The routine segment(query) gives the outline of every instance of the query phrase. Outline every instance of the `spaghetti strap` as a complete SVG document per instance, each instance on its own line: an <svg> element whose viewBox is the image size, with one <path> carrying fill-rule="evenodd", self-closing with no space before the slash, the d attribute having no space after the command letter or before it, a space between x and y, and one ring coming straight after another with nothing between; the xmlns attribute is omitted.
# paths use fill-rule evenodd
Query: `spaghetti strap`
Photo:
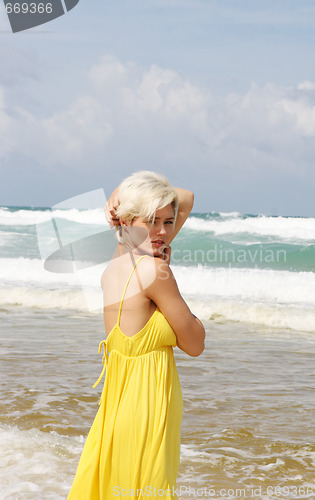
<svg viewBox="0 0 315 500"><path fill-rule="evenodd" d="M117 323L118 327L120 325L120 321L121 313L122 306L126 291L132 275L138 263L142 258L146 257L146 255L141 255L136 261L131 272L124 288L119 308Z"/></svg>

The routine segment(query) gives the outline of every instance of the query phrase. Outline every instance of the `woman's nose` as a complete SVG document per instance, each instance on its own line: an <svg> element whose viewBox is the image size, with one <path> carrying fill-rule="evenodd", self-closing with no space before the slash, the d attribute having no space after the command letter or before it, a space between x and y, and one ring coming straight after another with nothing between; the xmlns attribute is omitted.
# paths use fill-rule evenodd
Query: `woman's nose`
<svg viewBox="0 0 315 500"><path fill-rule="evenodd" d="M161 234L166 234L166 230L165 229L164 224L161 224L157 229L157 233L163 235Z"/></svg>

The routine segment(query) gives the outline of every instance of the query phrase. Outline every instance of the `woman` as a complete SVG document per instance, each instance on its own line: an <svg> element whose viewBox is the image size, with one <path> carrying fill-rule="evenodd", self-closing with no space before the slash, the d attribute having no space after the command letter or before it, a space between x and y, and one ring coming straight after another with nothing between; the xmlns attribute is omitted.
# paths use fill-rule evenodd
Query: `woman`
<svg viewBox="0 0 315 500"><path fill-rule="evenodd" d="M193 206L193 194L186 190L172 187L166 177L152 172L144 171L130 175L110 196L105 209L107 219L111 226L116 225L119 249L103 274L101 281L104 294L104 321L107 337L100 345L100 350L104 348L103 371L96 385L107 370L99 410L88 436L68 500L106 500L122 496L135 498L152 497L176 499L176 478L178 471L180 447L180 427L182 415L182 396L173 351L175 345L191 356L198 356L203 352L205 333L203 325L191 312L181 296L169 265L171 253L170 244L186 220Z"/></svg>

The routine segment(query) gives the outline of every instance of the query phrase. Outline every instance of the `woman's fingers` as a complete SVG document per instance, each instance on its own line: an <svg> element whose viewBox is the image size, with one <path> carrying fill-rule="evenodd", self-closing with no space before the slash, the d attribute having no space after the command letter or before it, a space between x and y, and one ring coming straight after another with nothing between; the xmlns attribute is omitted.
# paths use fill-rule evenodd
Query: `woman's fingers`
<svg viewBox="0 0 315 500"><path fill-rule="evenodd" d="M114 226L119 224L119 218L117 218L116 213L117 209L119 205L119 201L116 196L111 196L107 202L104 208L105 217L111 228L115 227Z"/></svg>
<svg viewBox="0 0 315 500"><path fill-rule="evenodd" d="M167 262L167 264L170 264L171 254L171 248L170 246L166 246L164 250L162 256L163 260Z"/></svg>
<svg viewBox="0 0 315 500"><path fill-rule="evenodd" d="M118 209L120 203L119 198L119 187L117 187L112 193L107 201L106 206L105 204L104 210L106 219L110 226L110 228L112 228L117 225L119 225L119 218L117 218L117 213L116 215L117 207Z"/></svg>
<svg viewBox="0 0 315 500"><path fill-rule="evenodd" d="M112 225L112 216L111 211L112 209L108 206L108 202L107 202L104 208L104 211L107 222L110 224L110 227L114 227Z"/></svg>

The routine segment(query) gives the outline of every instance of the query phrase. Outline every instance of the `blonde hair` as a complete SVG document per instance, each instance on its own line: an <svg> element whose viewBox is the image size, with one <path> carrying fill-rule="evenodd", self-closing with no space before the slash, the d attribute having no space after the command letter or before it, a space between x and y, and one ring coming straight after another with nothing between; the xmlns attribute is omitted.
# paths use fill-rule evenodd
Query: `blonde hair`
<svg viewBox="0 0 315 500"><path fill-rule="evenodd" d="M119 197L120 203L115 215L123 220L128 224L136 217L140 217L145 219L154 221L156 211L170 204L173 206L175 218L176 219L178 208L178 197L177 193L170 183L166 176L150 171L139 171L124 179L119 188Z"/></svg>

